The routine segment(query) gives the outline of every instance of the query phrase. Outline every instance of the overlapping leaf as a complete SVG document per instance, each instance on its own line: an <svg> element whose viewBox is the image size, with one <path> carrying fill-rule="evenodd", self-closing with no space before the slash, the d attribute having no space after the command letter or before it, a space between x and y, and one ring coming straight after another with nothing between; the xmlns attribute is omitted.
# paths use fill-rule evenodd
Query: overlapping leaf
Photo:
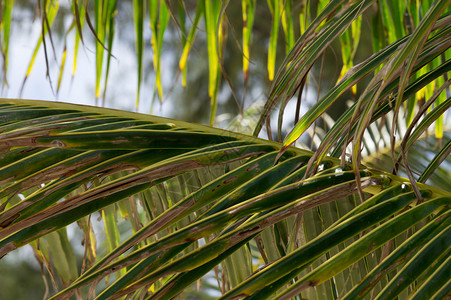
<svg viewBox="0 0 451 300"><path fill-rule="evenodd" d="M122 297L156 299L184 296L195 281L214 275L223 298L283 299L299 295L303 298L361 298L370 294L377 299L408 295L416 299L443 297L449 293L449 219L450 193L420 183L436 171L449 155L451 145L443 131L443 118L450 105L449 93L450 1L429 1L428 5L369 0L351 1L338 0L300 3L300 23L302 37L296 42L276 75L269 100L255 132L261 129L275 107L282 102L280 116L289 100L308 83L307 76L334 40L341 41L344 70L354 65L301 119L282 144L208 127L167 119L111 110L48 102L1 99L0 107L0 257L29 243L53 276L58 275L64 285L55 298L65 298L72 293L101 299ZM227 2L198 1L189 33L185 26L190 13L181 0L178 7L183 46L180 69L185 75L188 55L193 46L200 18L204 14L210 67L209 88L212 104L211 123L215 118L216 100L221 76ZM114 30L115 1L95 1L95 26L90 23L87 2L72 1L76 28L81 42L84 17L96 39L96 90L99 97L102 76L106 87ZM325 133L316 153L288 147L349 89L369 78L356 102ZM288 1L267 1L273 16L268 65L270 75L275 69L279 21L284 32L287 49L294 44L293 13L299 8ZM171 13L176 23L172 2L151 0L149 4L157 88L162 96L159 68L164 32ZM370 154L369 141L378 139L393 149L390 157L396 172L401 162L409 180L360 165L362 143ZM421 173L417 179L409 167L407 157L434 122L438 144L445 138L444 146L414 170ZM363 14L375 8L379 10L372 18L374 55L357 64L353 61ZM67 237L66 226L76 222L84 234L85 256L82 266L76 265ZM134 1L139 78L142 73L144 1ZM101 238L94 233L91 215L100 212L105 229L106 253L97 252L95 245ZM44 1L42 36L48 33L59 1ZM258 1L242 1L244 28L251 29ZM7 56L9 7L3 6L6 16L2 21L2 54ZM251 35L243 29L243 67L246 75ZM351 163L328 157L345 155L349 143L354 143ZM406 110L406 131L399 128L400 114ZM395 132L403 137L399 146L394 141ZM108 55L106 69L103 64L105 51ZM419 101L426 102L418 109Z"/></svg>
<svg viewBox="0 0 451 300"><path fill-rule="evenodd" d="M448 235L446 207L451 204L449 193L419 184L425 202L418 206L415 194L402 178L370 169L361 168L359 183L371 198L359 205L349 203L346 199L357 192L356 175L349 167L341 167L337 159L325 158L314 176L306 176L307 165L313 154L308 151L292 148L273 165L282 145L248 136L184 122L125 112L59 103L3 99L0 106L2 122L0 144L3 157L1 170L0 252L2 256L13 250L58 230L61 237L65 236L65 226L102 210L109 250L94 262L92 253L90 267L75 279L64 266L72 260L61 257L61 276L72 283L54 297L63 299L88 285L94 286L107 276L109 284L98 291L97 298L102 299L124 295L146 295L153 299L174 297L218 265L223 271L235 267L224 261L234 253L254 246L257 252L239 252L246 256L267 257L273 250L257 247L256 241L263 239L268 247L271 234L279 246L280 259L259 271L250 263L252 276L237 281L223 297L247 296L252 297L294 295L309 287L319 285L344 271L353 274L352 265L364 260L369 250L382 259L377 249L422 220L426 220L427 234L437 233L444 238ZM291 241L280 239L301 213L319 220L321 215L333 212L337 207L342 211L326 217L330 225L322 234L304 236L302 241L292 237ZM139 219L132 232L125 235L117 230L118 210L133 224L132 216ZM196 174L204 181L199 189L183 188L184 176ZM408 246L427 251L426 237L415 237ZM321 264L310 274L305 272L327 253L334 253L333 258ZM396 293L400 289L396 285L383 291L376 284L375 293ZM443 285L428 285L424 288L429 293L439 290ZM317 222L296 222L307 231ZM416 270L419 259L412 258L407 266ZM218 176L207 176L209 168L219 168ZM301 273L306 278L285 289ZM399 259L393 258L385 264L398 265ZM368 230L373 230L360 240L354 239ZM50 249L58 249L58 239L47 239L56 245ZM89 230L82 226L87 238L91 240ZM369 276L383 272L376 268ZM430 281L427 276L420 280L426 283ZM171 196L174 187L179 195ZM336 203L333 210L328 204Z"/></svg>

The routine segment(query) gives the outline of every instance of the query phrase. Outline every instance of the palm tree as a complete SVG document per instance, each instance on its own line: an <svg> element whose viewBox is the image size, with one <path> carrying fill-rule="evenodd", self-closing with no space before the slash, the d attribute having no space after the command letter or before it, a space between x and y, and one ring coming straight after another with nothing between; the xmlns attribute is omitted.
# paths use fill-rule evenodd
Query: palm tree
<svg viewBox="0 0 451 300"><path fill-rule="evenodd" d="M296 43L290 36L292 1L268 1L274 18L267 72L273 81L268 99L252 136L204 125L116 110L56 102L16 99L0 99L1 167L0 257L22 246L30 245L58 288L55 298L77 297L166 299L193 296L195 282L204 292L215 284L223 299L248 298L388 299L410 297L414 299L442 299L450 296L451 195L447 181L439 188L425 183L432 174L443 171L439 166L449 155L451 146L442 121L450 104L450 1L410 2L364 0L354 1L334 0L308 4L300 10L308 25ZM342 79L301 117L282 142L272 141L271 120L274 110L279 109L277 136L281 139L284 110L289 100L297 97L300 102L308 77L329 46L337 39L341 41L344 66ZM208 38L210 72L211 122L214 122L217 92L221 75L221 33L225 7L219 2L201 1L197 15L204 14ZM327 122L326 110L357 84L365 84L356 99L324 132L310 135L321 140L315 152L296 147L295 142L310 128ZM372 9L374 55L352 66L362 15ZM443 144L435 155L426 150L428 158L425 167L411 164L410 154L420 142L431 143L424 137L435 124L437 144ZM108 47L109 14L114 15L114 4L96 9L96 22L102 18L104 26L95 27L99 54ZM289 50L277 73L273 74L278 27L281 18ZM158 20L152 18L155 54L159 53L158 31L164 31L166 18L176 10L160 1ZM83 233L84 256L78 264L66 228L74 222ZM138 62L142 51L143 1L134 1ZM105 244L101 251L95 249L98 238L94 224L98 212L103 220ZM254 17L256 1L242 1L247 20ZM83 20L78 2L74 0L73 8L78 21ZM387 149L372 148L379 140L386 140ZM265 127L270 140L256 137ZM378 163L386 152L389 166ZM156 58L155 73L161 72ZM252 29L252 21L244 25Z"/></svg>

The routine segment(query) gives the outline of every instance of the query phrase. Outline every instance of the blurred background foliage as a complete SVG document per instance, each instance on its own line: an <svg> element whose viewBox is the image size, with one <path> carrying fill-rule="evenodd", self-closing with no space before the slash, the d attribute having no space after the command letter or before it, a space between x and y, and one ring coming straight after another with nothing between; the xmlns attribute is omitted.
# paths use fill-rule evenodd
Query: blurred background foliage
<svg viewBox="0 0 451 300"><path fill-rule="evenodd" d="M209 33L206 27L203 1L166 1L108 1L104 1L115 8L99 7L103 12L101 17L96 15L95 4L103 1L81 1L75 8L75 1L46 1L46 14L41 6L44 2L20 0L2 2L2 15L3 95L11 97L37 98L35 87L29 80L41 80L47 76L47 87L40 81L40 88L46 92L39 99L55 99L63 101L76 101L73 96L80 102L140 111L146 113L162 114L159 101L168 108L162 112L167 116L208 124L213 105L219 106L216 115L222 116L214 125L228 124L223 119L229 120L256 101L264 101L269 94L270 77L268 69L274 69L279 66L301 32L316 15L319 5L316 0L290 4L290 12L285 13L283 1L275 1L283 13L276 20L272 12L272 1L261 3L250 1L239 3L216 2L224 20L219 29L223 34L221 62L204 58L214 55L208 53ZM317 63L308 82L310 86L306 101L312 103L316 100L318 90L327 91L354 62L360 62L372 52L370 35L361 35L359 31L354 33L360 43L355 43L354 59L343 65L340 44L337 39L325 53L324 63L328 68L321 68L321 62ZM154 32L148 11L154 2L159 13L159 5L170 8L170 15L163 33ZM218 86L210 87L211 65L216 65L219 70ZM364 14L363 30L369 32L372 12ZM95 41L101 40L96 31L97 26L101 32L106 31L103 46ZM44 22L45 38L40 37L42 30L40 21L47 16L49 22ZM135 9L142 2L142 23ZM107 26L107 21L96 21L100 18L108 18L112 24ZM335 109L330 111L336 118L341 111ZM268 54L269 48L275 55L270 61ZM153 36L162 35L161 41L154 41ZM88 11L89 23L84 16L86 7ZM276 32L272 28L280 23L280 28ZM130 93L134 93L135 101L130 100ZM15 53L21 53L18 63ZM11 15L11 26L6 25ZM192 45L186 40L192 37ZM55 13L54 21L49 19ZM80 22L75 21L78 14ZM156 74L159 67L160 76Z"/></svg>
<svg viewBox="0 0 451 300"><path fill-rule="evenodd" d="M397 1L385 0L371 1L347 29L333 36L315 58L301 88L294 72L290 79L299 85L279 95L273 92L283 85L279 77L293 62L285 59L300 53L289 52L299 46L298 40L330 1L307 1L276 0L210 1L153 0L115 1L2 0L0 8L0 35L2 58L2 92L3 96L74 101L83 103L162 115L183 120L212 125L250 134L264 119L259 119L263 112L269 111L267 117L275 124L279 115L268 106L272 99L281 98L273 102L277 109L286 112L283 124L264 127L260 136L296 144L304 149L317 150L328 131L350 106L360 98L371 81L372 76L362 76L357 84L342 92L305 133L290 140L289 134L302 115L330 91L349 70L380 50L412 33L435 1ZM94 253L104 247L115 248L107 243L114 237L117 243L136 229L127 217L130 208L124 203L112 207L108 218L106 208L93 230L86 224L79 224L85 231L84 235L75 229L56 233L39 240L51 249L71 243L74 250L56 252L68 254L62 260L68 266L60 269L49 262L56 258L50 253L33 252L40 260L41 270L28 264L23 258L13 257L0 261L0 299L38 299L67 284L76 274L71 274L74 265L80 266L86 248L80 245L80 240L86 243L86 236L91 236L94 250L91 255L102 257L104 253ZM409 151L409 160L415 174L422 174L434 156L445 148L444 161L427 183L449 192L450 163L448 143L450 139L445 114L431 128ZM389 119L382 119L363 147L363 162L372 168L393 172ZM399 119L398 136L405 132L420 105L432 97L433 93L449 79L449 69L412 96L401 108L405 117ZM207 299L212 295L219 295L220 291L211 277L186 290L185 299ZM411 81L449 61L451 52L447 49L418 70ZM193 191L209 180L198 174L190 174L190 185L186 190ZM443 28L449 28L449 6L442 11ZM448 86L438 97L436 106L450 98ZM23 281L28 275L27 290L10 288ZM167 198L165 190L152 191L157 199ZM106 231L107 238L86 234L90 231ZM319 23L317 33L327 26L330 16ZM27 51L17 52L17 39ZM442 43L449 49L449 34ZM170 196L180 199L186 191ZM250 253L257 257L256 243ZM399 175L408 176L400 166ZM345 7L354 1L342 1ZM213 168L210 179L216 177ZM322 227L317 220L315 226ZM376 70L381 70L383 63Z"/></svg>

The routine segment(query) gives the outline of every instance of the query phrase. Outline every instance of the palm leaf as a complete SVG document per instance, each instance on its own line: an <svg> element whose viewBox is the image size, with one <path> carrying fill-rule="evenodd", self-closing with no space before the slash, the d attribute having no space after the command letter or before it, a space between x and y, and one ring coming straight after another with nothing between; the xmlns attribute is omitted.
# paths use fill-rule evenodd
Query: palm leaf
<svg viewBox="0 0 451 300"><path fill-rule="evenodd" d="M2 42L1 48L0 50L2 55L3 61L3 85L7 85L8 54L9 44L10 30L12 13L12 9L14 5L14 1L6 1L1 3L0 6L1 15L0 28L1 30L0 35Z"/></svg>
<svg viewBox="0 0 451 300"><path fill-rule="evenodd" d="M276 70L278 30L281 21L288 54L276 75L263 113L256 127L256 134L266 125L270 136L270 116L279 103L279 139L282 132L282 117L288 102L299 92L298 103L319 59L336 40L341 43L343 71L339 82L322 96L299 121L281 144L234 132L173 120L108 109L40 101L0 99L0 257L26 245L31 245L41 265L48 269L58 298L66 299L71 293L80 298L104 299L121 297L155 299L188 298L195 284L206 293L214 276L223 298L285 299L293 297L330 299L343 298L443 298L449 295L450 195L446 179L450 173L443 168L451 148L443 119L451 104L449 96L450 0L401 3L395 1L308 1L297 6L290 1L271 0L266 2L273 17L267 66L271 80ZM180 69L185 75L188 55L193 46L200 18L204 15L209 64L209 92L211 99L211 124L215 119L227 29L227 2L199 1L189 34L184 25L191 12L182 2L151 1L149 6L157 90L161 99L160 63L164 33L170 17L177 23L173 9L178 6L183 47ZM105 98L114 32L116 1L94 1L95 27L90 22L87 2L72 1L75 20L69 30L77 27L76 45L82 37L83 22L87 22L96 40L96 98L100 93L100 84L103 79ZM246 85L252 27L260 8L255 1L243 1L243 67ZM147 12L143 1L134 1L138 80L136 107L139 103L144 43L143 28ZM375 54L361 62L354 62L365 13L374 9L372 40ZM330 122L325 112L349 90L356 91L357 84L362 91L338 120ZM12 1L0 6L2 51L6 71ZM47 55L45 37L58 9L58 1L44 1L42 17L42 41ZM82 232L85 251L83 262L77 265L74 249L68 239L68 230ZM306 132L317 149L315 153L290 146ZM299 12L301 36L296 43L292 16ZM94 217L98 213L102 219L102 234L96 233ZM436 135L432 142L426 138L434 123ZM318 119L328 124L326 128L311 127ZM359 164L363 155L370 155L367 166ZM99 252L96 247L103 239L105 244ZM353 160L347 161L345 155L350 152ZM396 171L409 179L393 175ZM104 65L104 50L109 54Z"/></svg>
<svg viewBox="0 0 451 300"><path fill-rule="evenodd" d="M373 280L384 280L385 269L405 265L400 274L408 273L410 280L427 293L437 293L445 285L429 283L438 275L429 268L443 270L447 259L436 261L450 249L442 242L449 234L449 208L451 197L448 192L418 183L424 202L420 203L407 180L390 174L361 166L358 180L368 199L361 204L354 202L357 186L355 172L348 166L342 167L338 158L324 158L315 174L306 176L307 164L314 153L296 148L289 148L274 165L282 144L210 127L145 115L108 109L52 102L2 99L0 104L1 116L1 149L3 157L0 171L2 208L0 215L0 252L2 256L13 250L61 231L68 225L101 210L110 212L104 214L110 247L76 279L62 268L63 277L73 282L54 297L64 298L88 285L98 288L98 299L128 295L141 295L156 299L176 296L215 267L235 278L241 276L226 259L238 251L251 258L275 257L267 247L255 252L246 249L257 249L256 239L260 234L269 246L268 237L272 235L279 246L279 259L259 271L253 263L249 265L252 276L234 282L223 297L291 296L303 292L305 288L316 286L317 293L335 293L320 284L345 274L356 277L356 270L371 281L362 281L362 287L370 282L375 294L395 295L405 288L410 294L418 290L407 284L401 288L391 278L383 291ZM313 232L311 220L327 219L329 225L315 234L289 240L280 239L284 229L294 225L294 217L302 213L306 216L301 225L306 232ZM135 229L126 234L120 233L115 226L118 208ZM382 257L379 249L401 235L405 243L395 247L394 257ZM367 261L372 254L377 258L373 267L363 270L351 266ZM428 265L422 264L419 255L428 256L429 249L435 250ZM345 279L336 281L336 290L342 290L347 284ZM195 188L189 180L200 179L200 188ZM97 285L105 276L109 277L107 286ZM411 237L408 233L420 226L424 228ZM385 259L386 268L378 268L377 261ZM401 253L408 253L410 260L399 260ZM288 289L294 278L301 278ZM340 207L334 217L329 213Z"/></svg>

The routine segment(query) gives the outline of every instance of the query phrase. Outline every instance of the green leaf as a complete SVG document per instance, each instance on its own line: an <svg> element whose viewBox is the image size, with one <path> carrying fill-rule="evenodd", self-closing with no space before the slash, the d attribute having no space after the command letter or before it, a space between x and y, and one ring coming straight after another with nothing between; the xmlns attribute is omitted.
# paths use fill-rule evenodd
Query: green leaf
<svg viewBox="0 0 451 300"><path fill-rule="evenodd" d="M277 0L268 0L268 5L270 6L272 14L272 24L270 38L270 42L268 52L268 59L267 63L268 75L269 80L272 81L274 78L276 58L277 48L277 44L279 28L282 5L281 1Z"/></svg>
<svg viewBox="0 0 451 300"><path fill-rule="evenodd" d="M14 0L9 0L11 1L6 1L2 2L0 9L2 12L2 17L0 21L1 37L2 42L1 47L1 52L4 60L3 65L3 85L7 85L7 81L8 59L8 55L10 36L10 32L12 17L12 9L14 5Z"/></svg>
<svg viewBox="0 0 451 300"><path fill-rule="evenodd" d="M150 20L152 35L151 41L153 50L153 64L156 75L155 82L157 88L158 94L160 101L163 101L163 89L161 79L161 58L162 48L164 40L163 39L164 35L170 16L168 8L165 1L155 0L150 0L149 11ZM140 35L142 37L142 31Z"/></svg>
<svg viewBox="0 0 451 300"><path fill-rule="evenodd" d="M133 4L134 12L134 22L135 26L136 42L135 46L138 66L137 70L138 72L138 79L136 100L135 104L135 108L137 111L139 104L140 94L142 78L142 65L144 46L144 38L143 34L144 24L144 17L145 11L144 4L145 4L144 0L134 0Z"/></svg>
<svg viewBox="0 0 451 300"><path fill-rule="evenodd" d="M243 67L244 79L246 83L248 79L248 73L250 57L250 51L251 33L253 28L254 18L255 16L256 0L242 0L242 5L243 27Z"/></svg>
<svg viewBox="0 0 451 300"><path fill-rule="evenodd" d="M212 127L122 111L62 103L0 98L0 257L29 243L54 284L55 298L83 297L100 298L188 298L215 289L221 297L330 299L371 297L388 298L444 298L449 292L449 209L448 168L449 136L443 116L449 109L450 0L397 2L392 0L314 1L241 1L241 13L224 1L202 1L195 3L154 0L133 2L138 78L136 106L139 102L142 79L145 18L149 15L154 60L155 94L162 100L164 84L160 69L165 39L180 38L179 66L185 83L191 48L208 53L211 111L210 124L214 123L218 107L218 94L223 74L233 94L245 96L247 85L255 82L248 65L252 38L267 39L270 59L275 77L255 134L266 124L268 136L272 135L270 123L274 110L279 110L278 138L288 131L283 144ZM116 17L116 1L73 1L68 12L74 18L62 34L75 36L75 52L79 42L88 42L82 28L87 24L91 30L90 39L96 43L96 92L106 98L113 43L123 43L113 36L123 21ZM64 43L58 52L49 29L67 14L56 14L55 1L44 1L40 16L42 41L48 68L49 52L64 54L57 61L59 72L57 91L62 85L65 57ZM0 4L2 53L6 65L11 23L10 1ZM329 87L337 78L323 78L323 70L338 69L327 60L341 48L344 68L339 83ZM240 79L229 62L234 45L236 53L242 53L245 91L241 93L235 82ZM85 242L82 262L67 236L67 226L77 221L78 227L69 227ZM307 130L316 153L289 146ZM297 95L296 126L283 119L285 109ZM301 117L302 105L310 104L311 86L318 84L318 101ZM349 108L339 105L358 84L354 102ZM277 50L279 21L282 25L286 52ZM244 105L236 124L247 115L259 116L254 104L245 112ZM339 106L344 109L335 121L326 114ZM293 23L299 16L301 37L297 41ZM372 18L372 38L363 34ZM102 215L103 225L96 227L97 211ZM437 137L427 139L435 127ZM392 174L398 170L410 179ZM226 40L229 31L236 43ZM206 35L195 39L198 30ZM273 68L283 60L277 73ZM242 132L245 125L233 126ZM202 16L206 27L198 25ZM430 175L430 185L423 184Z"/></svg>
<svg viewBox="0 0 451 300"><path fill-rule="evenodd" d="M54 232L50 233L44 238L48 246L47 246L50 252L50 258L53 263L53 265L64 283L67 284L75 280L78 276L75 257L73 250L68 238L66 229L64 228Z"/></svg>
<svg viewBox="0 0 451 300"><path fill-rule="evenodd" d="M197 5L196 10L195 16L192 22L192 25L189 33L184 44L182 54L179 63L179 69L182 70L183 74L183 78L182 85L186 87L186 77L187 63L188 55L193 44L196 34L198 30L198 24L201 17L204 12L204 1L199 1Z"/></svg>
<svg viewBox="0 0 451 300"><path fill-rule="evenodd" d="M48 5L42 9L45 11L46 21L43 20L42 31L40 36L37 42L35 47L27 69L26 74L22 83L21 92L23 91L26 82L33 68L35 59L40 48L45 38L45 35L50 32L50 27L55 19L59 8L59 1L52 0L45 3ZM48 77L48 72L47 75Z"/></svg>

